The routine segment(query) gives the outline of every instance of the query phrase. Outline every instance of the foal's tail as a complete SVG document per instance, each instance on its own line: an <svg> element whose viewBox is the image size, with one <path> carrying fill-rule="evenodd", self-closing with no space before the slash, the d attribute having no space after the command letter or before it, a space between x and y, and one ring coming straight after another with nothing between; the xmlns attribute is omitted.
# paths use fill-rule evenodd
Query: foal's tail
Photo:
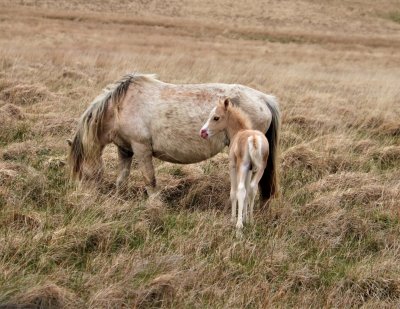
<svg viewBox="0 0 400 309"><path fill-rule="evenodd" d="M261 166L262 158L262 147L260 139L253 135L249 137L247 141L248 143L249 156L250 156L252 166L253 170L254 171L259 170L257 169Z"/></svg>
<svg viewBox="0 0 400 309"><path fill-rule="evenodd" d="M280 123L280 113L278 104L274 96L267 95L266 102L268 107L271 112L272 116L272 120L270 126L265 134L267 139L269 143L269 154L267 163L267 167L265 168L264 173L259 183L261 193L261 197L264 202L268 201L271 197L277 197L279 193L279 168L278 155L279 145Z"/></svg>
<svg viewBox="0 0 400 309"><path fill-rule="evenodd" d="M107 113L110 113L110 104L120 102L124 97L128 89L130 84L137 75L129 74L112 86L102 94L96 98L83 114L79 122L77 131L73 139L70 143L69 161L70 171L70 176L71 180L81 180L83 175L83 163L87 163L92 169L91 173L94 177L100 172L101 166L101 157L102 151L105 145L104 128ZM98 169L97 171L93 171L93 168Z"/></svg>

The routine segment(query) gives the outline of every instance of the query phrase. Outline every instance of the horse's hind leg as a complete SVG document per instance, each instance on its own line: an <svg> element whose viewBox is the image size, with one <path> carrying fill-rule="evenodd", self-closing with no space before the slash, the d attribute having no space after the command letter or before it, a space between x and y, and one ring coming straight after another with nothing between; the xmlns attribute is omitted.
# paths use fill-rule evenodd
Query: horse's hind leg
<svg viewBox="0 0 400 309"><path fill-rule="evenodd" d="M119 168L118 177L116 183L117 192L120 193L124 192L127 188L127 180L129 176L133 156L133 152L130 150L120 147L118 147Z"/></svg>
<svg viewBox="0 0 400 309"><path fill-rule="evenodd" d="M156 185L155 173L153 164L152 159L152 150L151 146L145 144L137 143L132 143L132 147L135 151L135 157L138 162L138 166L144 178L147 192L150 196L155 191Z"/></svg>

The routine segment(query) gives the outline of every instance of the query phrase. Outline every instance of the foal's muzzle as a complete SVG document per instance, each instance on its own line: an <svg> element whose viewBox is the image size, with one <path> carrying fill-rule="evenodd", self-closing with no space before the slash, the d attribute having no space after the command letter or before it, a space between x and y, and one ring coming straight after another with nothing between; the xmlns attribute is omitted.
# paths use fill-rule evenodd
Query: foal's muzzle
<svg viewBox="0 0 400 309"><path fill-rule="evenodd" d="M200 132L200 136L205 139L209 138L208 137L208 133L206 129L201 129Z"/></svg>

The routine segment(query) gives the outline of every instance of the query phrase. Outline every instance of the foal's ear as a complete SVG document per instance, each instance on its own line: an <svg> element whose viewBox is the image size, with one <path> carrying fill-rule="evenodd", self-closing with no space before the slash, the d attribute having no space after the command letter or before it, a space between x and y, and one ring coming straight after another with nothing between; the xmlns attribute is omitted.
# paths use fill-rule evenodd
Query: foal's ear
<svg viewBox="0 0 400 309"><path fill-rule="evenodd" d="M227 109L231 103L229 98L226 98L224 101L224 107L226 111Z"/></svg>
<svg viewBox="0 0 400 309"><path fill-rule="evenodd" d="M69 146L72 146L72 140L70 139L68 139L66 140Z"/></svg>

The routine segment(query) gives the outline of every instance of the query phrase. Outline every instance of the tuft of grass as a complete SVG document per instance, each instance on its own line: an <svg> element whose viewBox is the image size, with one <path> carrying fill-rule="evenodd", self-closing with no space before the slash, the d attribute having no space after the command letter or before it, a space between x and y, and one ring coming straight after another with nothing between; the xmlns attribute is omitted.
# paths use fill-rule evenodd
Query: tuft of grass
<svg viewBox="0 0 400 309"><path fill-rule="evenodd" d="M395 11L391 12L387 15L389 19L397 23L400 23L400 12L398 11Z"/></svg>
<svg viewBox="0 0 400 309"><path fill-rule="evenodd" d="M4 122L2 125L3 129L0 132L0 146L4 146L13 142L21 142L27 140L31 134L30 128L28 124L23 122L21 123L16 123ZM8 128L4 128L7 124Z"/></svg>
<svg viewBox="0 0 400 309"><path fill-rule="evenodd" d="M32 85L18 84L5 89L0 92L0 98L5 101L9 102L18 106L23 106L35 104L48 98L52 95L50 93L44 86L38 85Z"/></svg>

